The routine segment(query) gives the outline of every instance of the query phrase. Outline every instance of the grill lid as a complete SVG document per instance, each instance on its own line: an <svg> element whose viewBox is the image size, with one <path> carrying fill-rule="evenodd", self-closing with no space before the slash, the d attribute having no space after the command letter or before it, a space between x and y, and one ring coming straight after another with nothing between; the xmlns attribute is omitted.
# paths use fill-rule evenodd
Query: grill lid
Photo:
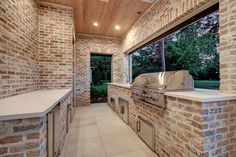
<svg viewBox="0 0 236 157"><path fill-rule="evenodd" d="M194 90L192 77L187 70L181 70L179 71L172 71L166 72L152 73L142 74L135 78L132 88L132 98L135 100L143 101L150 104L154 105L163 109L167 108L166 107L164 92L167 90L169 91L174 90Z"/></svg>
<svg viewBox="0 0 236 157"><path fill-rule="evenodd" d="M134 82L133 83L133 87L137 87L145 89L146 88L151 89L164 91L167 90L192 90L194 87L193 81L192 77L187 70L181 70L177 71L172 71L164 72L152 73L142 74L135 78Z"/></svg>

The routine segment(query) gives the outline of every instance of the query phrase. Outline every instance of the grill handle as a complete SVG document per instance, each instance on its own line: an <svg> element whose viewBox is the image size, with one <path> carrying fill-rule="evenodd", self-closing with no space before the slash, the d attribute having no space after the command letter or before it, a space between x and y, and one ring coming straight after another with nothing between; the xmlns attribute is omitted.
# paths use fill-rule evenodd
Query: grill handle
<svg viewBox="0 0 236 157"><path fill-rule="evenodd" d="M137 121L137 131L140 132L140 121Z"/></svg>

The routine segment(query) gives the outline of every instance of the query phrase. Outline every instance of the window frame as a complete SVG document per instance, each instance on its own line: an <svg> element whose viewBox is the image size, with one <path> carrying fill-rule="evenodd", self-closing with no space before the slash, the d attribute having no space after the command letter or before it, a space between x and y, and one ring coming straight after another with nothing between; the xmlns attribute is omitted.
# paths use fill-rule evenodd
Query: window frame
<svg viewBox="0 0 236 157"><path fill-rule="evenodd" d="M196 15L189 19L185 21L173 28L169 30L157 37L139 47L129 53L128 54L128 83L131 84L132 84L133 81L132 76L132 54L144 48L149 45L154 43L155 42L159 42L157 41L163 40L169 35L192 24L205 17L217 11L219 11L219 3L216 4L208 8ZM163 70L161 71L166 71L165 58L165 51L166 50L162 51L162 55L161 59L162 67ZM163 46L165 46L165 42L163 42ZM164 51L164 55L163 53Z"/></svg>

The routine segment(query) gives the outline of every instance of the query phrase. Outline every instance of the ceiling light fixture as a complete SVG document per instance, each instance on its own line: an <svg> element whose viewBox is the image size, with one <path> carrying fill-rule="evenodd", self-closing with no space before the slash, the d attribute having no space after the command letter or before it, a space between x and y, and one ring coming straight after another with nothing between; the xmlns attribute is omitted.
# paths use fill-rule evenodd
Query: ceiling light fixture
<svg viewBox="0 0 236 157"><path fill-rule="evenodd" d="M97 24L99 23L95 22L92 24L97 27L99 25Z"/></svg>
<svg viewBox="0 0 236 157"><path fill-rule="evenodd" d="M156 0L142 0L142 1L150 3L152 3Z"/></svg>
<svg viewBox="0 0 236 157"><path fill-rule="evenodd" d="M116 25L115 28L116 30L120 30L120 26L118 25Z"/></svg>

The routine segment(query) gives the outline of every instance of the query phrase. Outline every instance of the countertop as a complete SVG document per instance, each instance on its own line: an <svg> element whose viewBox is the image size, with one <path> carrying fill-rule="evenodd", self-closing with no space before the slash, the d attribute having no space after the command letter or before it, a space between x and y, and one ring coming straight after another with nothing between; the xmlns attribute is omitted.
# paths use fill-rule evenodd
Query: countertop
<svg viewBox="0 0 236 157"><path fill-rule="evenodd" d="M196 101L201 102L210 102L223 101L232 100L236 100L236 93L227 93L221 92L218 90L214 90L200 89L196 89L192 91L181 91L169 92L165 92L166 97L167 96L170 96L184 99Z"/></svg>
<svg viewBox="0 0 236 157"><path fill-rule="evenodd" d="M221 92L218 90L199 89L194 89L193 91L175 91L165 92L165 95L168 96L179 98L196 101L201 102L210 102L223 101L232 100L236 100L236 93L229 93ZM132 86L132 84L113 83L111 83L109 84L130 89Z"/></svg>
<svg viewBox="0 0 236 157"><path fill-rule="evenodd" d="M133 84L129 84L115 83L108 83L108 85L113 85L121 87L130 89L132 85Z"/></svg>
<svg viewBox="0 0 236 157"><path fill-rule="evenodd" d="M27 93L14 96L3 99L0 100L0 120L5 120L20 119L37 117L41 117L45 115L65 96L72 90L70 89L58 89L56 90L38 90Z"/></svg>

